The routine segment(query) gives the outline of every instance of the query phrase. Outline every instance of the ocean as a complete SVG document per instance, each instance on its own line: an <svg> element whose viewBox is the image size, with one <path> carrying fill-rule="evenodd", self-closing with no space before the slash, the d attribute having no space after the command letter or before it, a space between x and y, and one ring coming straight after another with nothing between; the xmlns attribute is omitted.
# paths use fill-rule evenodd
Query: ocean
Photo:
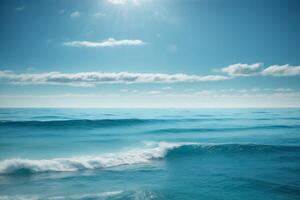
<svg viewBox="0 0 300 200"><path fill-rule="evenodd" d="M106 199L125 200L129 199L186 200L202 199L207 200L291 200L300 199L300 109L109 109L29 109L4 109L0 110L0 200L83 200Z"/></svg>

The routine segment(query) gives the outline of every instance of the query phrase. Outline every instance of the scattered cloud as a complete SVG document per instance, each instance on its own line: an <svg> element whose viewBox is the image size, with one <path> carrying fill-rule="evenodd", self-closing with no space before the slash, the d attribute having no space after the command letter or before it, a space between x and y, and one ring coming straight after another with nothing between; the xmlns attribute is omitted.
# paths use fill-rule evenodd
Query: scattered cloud
<svg viewBox="0 0 300 200"><path fill-rule="evenodd" d="M188 82L217 81L227 80L230 79L229 77L217 75L209 75L205 76L182 74L172 74L150 73L132 73L124 72L114 73L92 72L68 73L55 72L41 73L24 73L18 74L11 71L0 71L0 81L4 83L19 84L25 85L28 84L56 84L74 86L91 87L100 84L111 83L109 84L118 83L132 84L135 83L165 83Z"/></svg>
<svg viewBox="0 0 300 200"><path fill-rule="evenodd" d="M278 76L291 76L300 75L300 66L291 66L287 64L285 65L273 65L266 68L261 72L263 74L261 75Z"/></svg>
<svg viewBox="0 0 300 200"><path fill-rule="evenodd" d="M120 46L140 46L145 44L142 40L138 39L132 40L127 39L123 40L115 40L114 38L110 38L108 39L100 42L82 41L74 41L62 43L66 46L73 47L79 47L98 48L111 47Z"/></svg>
<svg viewBox="0 0 300 200"><path fill-rule="evenodd" d="M260 63L248 64L236 63L238 64L229 65L229 66L222 69L222 72L226 73L231 76L246 76L255 75L259 73L261 69L262 64Z"/></svg>
<svg viewBox="0 0 300 200"><path fill-rule="evenodd" d="M79 18L81 15L79 11L74 11L76 12L72 12L70 15L70 18Z"/></svg>

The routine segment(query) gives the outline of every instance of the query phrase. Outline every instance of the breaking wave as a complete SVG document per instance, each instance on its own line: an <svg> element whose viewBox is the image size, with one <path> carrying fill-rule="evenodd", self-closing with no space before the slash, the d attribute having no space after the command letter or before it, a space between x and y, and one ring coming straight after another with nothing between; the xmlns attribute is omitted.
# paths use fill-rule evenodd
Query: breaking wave
<svg viewBox="0 0 300 200"><path fill-rule="evenodd" d="M41 160L19 159L9 159L0 161L0 174L29 174L47 172L69 172L83 170L103 169L113 167L124 165L130 165L147 163L153 160L158 159L175 157L186 156L196 153L238 153L277 152L300 152L300 146L263 145L257 144L212 144L190 143L174 143L160 142L155 144L155 147L132 150L125 152L104 154L97 156L84 156L67 158L45 159Z"/></svg>

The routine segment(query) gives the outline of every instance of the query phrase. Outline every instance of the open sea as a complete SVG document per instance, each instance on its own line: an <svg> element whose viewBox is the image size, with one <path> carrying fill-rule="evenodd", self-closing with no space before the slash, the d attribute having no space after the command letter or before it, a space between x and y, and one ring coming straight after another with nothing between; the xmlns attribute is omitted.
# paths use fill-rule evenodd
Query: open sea
<svg viewBox="0 0 300 200"><path fill-rule="evenodd" d="M300 199L300 109L293 109L0 109L0 200L110 200L125 200L129 199L142 200L203 200L293 200Z"/></svg>

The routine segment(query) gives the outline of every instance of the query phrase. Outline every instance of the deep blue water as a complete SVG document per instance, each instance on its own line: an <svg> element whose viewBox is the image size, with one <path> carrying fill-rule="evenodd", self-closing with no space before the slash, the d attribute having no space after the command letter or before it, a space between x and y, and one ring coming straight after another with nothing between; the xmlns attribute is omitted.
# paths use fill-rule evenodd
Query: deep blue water
<svg viewBox="0 0 300 200"><path fill-rule="evenodd" d="M277 200L300 199L300 109L0 109L0 200L14 200L27 199L34 200L89 199L160 199L185 200L189 199L244 200L252 199Z"/></svg>

